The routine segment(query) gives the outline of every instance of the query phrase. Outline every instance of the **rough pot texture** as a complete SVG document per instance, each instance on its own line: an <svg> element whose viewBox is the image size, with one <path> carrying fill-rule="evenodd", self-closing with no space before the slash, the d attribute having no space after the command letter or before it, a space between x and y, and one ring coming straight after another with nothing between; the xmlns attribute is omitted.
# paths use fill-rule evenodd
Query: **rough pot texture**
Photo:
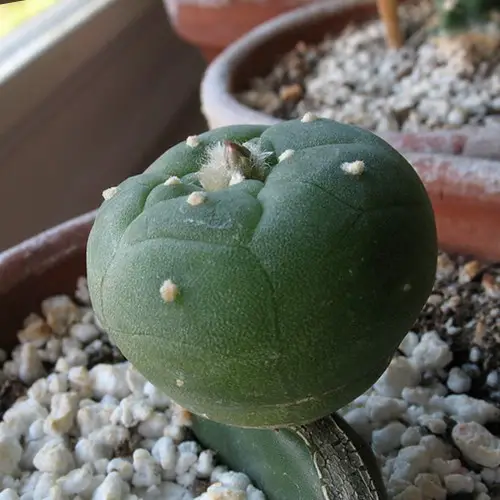
<svg viewBox="0 0 500 500"><path fill-rule="evenodd" d="M191 44L199 48L206 60L210 61L229 45L256 26L287 11L305 4L310 3L310 0L163 0L169 14L173 27L181 37Z"/></svg>

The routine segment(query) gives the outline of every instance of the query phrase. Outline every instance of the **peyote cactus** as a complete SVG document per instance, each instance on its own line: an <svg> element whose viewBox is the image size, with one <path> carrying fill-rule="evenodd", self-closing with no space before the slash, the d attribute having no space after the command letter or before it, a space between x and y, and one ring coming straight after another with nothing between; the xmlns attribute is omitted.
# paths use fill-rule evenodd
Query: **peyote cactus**
<svg viewBox="0 0 500 500"><path fill-rule="evenodd" d="M368 388L385 369L395 348L412 324L432 288L436 258L436 233L431 205L421 181L409 163L384 141L368 131L324 119L309 121L305 118L271 126L234 126L206 132L172 148L142 174L124 181L100 209L88 242L88 277L92 300L99 319L127 358L148 378L189 411L223 423L252 427L269 427L310 422L340 408Z"/></svg>
<svg viewBox="0 0 500 500"><path fill-rule="evenodd" d="M385 499L376 465L368 464L374 457L361 451L346 423L332 414L369 388L385 370L393 353L418 314L433 286L437 254L436 231L432 209L423 185L411 165L383 140L363 129L306 114L302 120L293 120L273 126L232 126L209 131L173 147L145 171L106 191L89 238L87 259L89 288L97 318L124 354L145 377L197 417L195 429L200 439L210 444L221 435L236 439L253 458L276 431L261 428L283 428L272 463L283 461L283 468L300 459L305 479L295 496L289 496L262 460L248 472L262 482L270 499L306 500L324 498L355 499ZM349 461L325 457L328 452L352 457Z"/></svg>

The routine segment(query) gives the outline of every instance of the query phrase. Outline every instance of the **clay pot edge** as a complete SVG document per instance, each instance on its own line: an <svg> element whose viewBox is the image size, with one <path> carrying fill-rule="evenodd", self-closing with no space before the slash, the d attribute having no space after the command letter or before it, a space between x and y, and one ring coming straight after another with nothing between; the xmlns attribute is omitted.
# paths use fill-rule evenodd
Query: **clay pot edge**
<svg viewBox="0 0 500 500"><path fill-rule="evenodd" d="M205 71L200 87L201 110L210 129L222 126L241 124L274 125L284 120L272 116L244 105L235 98L232 87L235 74L250 57L257 50L279 36L292 32L295 28L309 25L351 8L366 8L374 6L374 0L345 0L340 3L322 2L294 9L267 21L249 31L219 54L209 65ZM460 155L471 157L500 160L499 132L486 127L475 127L467 125L458 129L446 130L423 130L415 133L399 132L376 133L401 151L438 153Z"/></svg>

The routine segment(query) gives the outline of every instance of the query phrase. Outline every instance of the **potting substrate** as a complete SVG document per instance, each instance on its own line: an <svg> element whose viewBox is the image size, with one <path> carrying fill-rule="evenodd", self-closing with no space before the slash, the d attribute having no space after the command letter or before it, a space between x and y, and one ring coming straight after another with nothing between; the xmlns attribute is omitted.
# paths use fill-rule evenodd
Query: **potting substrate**
<svg viewBox="0 0 500 500"><path fill-rule="evenodd" d="M417 4L408 4L399 6L399 15L405 43L401 49L393 50L387 48L384 26L380 20L348 25L343 31L333 36L328 35L320 44L307 44L299 40L295 48L279 59L271 71L266 75L253 78L246 89L236 96L243 104L278 118L287 119L299 117L310 111L319 116L368 128L377 132L400 131L407 132L441 129L454 129L470 126L495 126L500 131L500 50L492 51L489 57L472 52L466 54L462 45L436 37L431 28L434 10L432 2L424 1Z"/></svg>
<svg viewBox="0 0 500 500"><path fill-rule="evenodd" d="M47 298L41 305L42 314L30 313L17 334L19 343L10 356L2 351L0 447L1 500L85 499L264 500L265 496L244 473L228 470L212 450L201 448L190 430L190 415L149 383L126 361L96 321L89 300L85 277L80 277L73 297L62 295ZM484 500L500 498L500 281L500 266L440 253L434 289L411 331L407 334L387 369L372 388L339 412L371 445L378 460L391 500Z"/></svg>

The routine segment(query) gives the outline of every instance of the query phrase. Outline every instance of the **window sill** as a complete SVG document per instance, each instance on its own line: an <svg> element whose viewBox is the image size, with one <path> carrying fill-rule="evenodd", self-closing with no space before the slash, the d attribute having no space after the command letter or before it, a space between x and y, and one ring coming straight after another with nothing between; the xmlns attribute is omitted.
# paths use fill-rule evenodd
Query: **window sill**
<svg viewBox="0 0 500 500"><path fill-rule="evenodd" d="M96 207L100 203L102 190L143 169L165 149L185 136L206 128L198 108L198 86L205 65L200 55L177 37L171 29L161 0L64 0L3 38L0 51L0 225L0 251L42 230Z"/></svg>

